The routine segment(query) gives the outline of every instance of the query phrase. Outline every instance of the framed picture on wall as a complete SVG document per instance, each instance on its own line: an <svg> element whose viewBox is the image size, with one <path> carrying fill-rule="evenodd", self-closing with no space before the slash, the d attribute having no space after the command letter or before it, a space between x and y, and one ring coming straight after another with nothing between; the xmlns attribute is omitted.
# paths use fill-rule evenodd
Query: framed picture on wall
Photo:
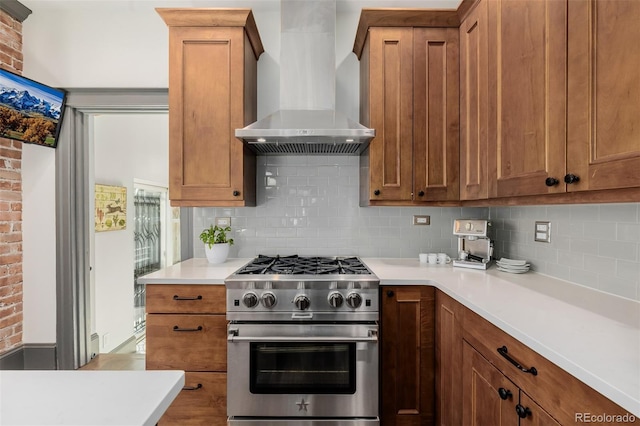
<svg viewBox="0 0 640 426"><path fill-rule="evenodd" d="M125 229L127 220L126 213L127 202L126 197L127 188L126 187L97 184L95 186L95 231L97 232L121 230Z"/></svg>
<svg viewBox="0 0 640 426"><path fill-rule="evenodd" d="M23 142L56 148L62 121L67 94L64 90L45 85L4 69L0 69L0 137L18 140Z"/></svg>

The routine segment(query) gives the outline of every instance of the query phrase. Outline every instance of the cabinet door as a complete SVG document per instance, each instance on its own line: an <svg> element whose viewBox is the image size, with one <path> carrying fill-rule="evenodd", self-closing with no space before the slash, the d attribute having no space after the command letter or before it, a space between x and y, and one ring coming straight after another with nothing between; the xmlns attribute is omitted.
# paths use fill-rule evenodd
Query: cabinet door
<svg viewBox="0 0 640 426"><path fill-rule="evenodd" d="M418 425L433 424L435 417L435 361L434 338L435 330L434 307L435 291L434 287L418 286L409 286L389 287L385 286L382 291L381 356L380 394L381 398L381 425Z"/></svg>
<svg viewBox="0 0 640 426"><path fill-rule="evenodd" d="M413 85L414 106L413 119L413 171L414 175L413 192L413 201L446 201L459 199L459 59L458 29L454 28L415 28L413 35L414 42L413 53L414 66Z"/></svg>
<svg viewBox="0 0 640 426"><path fill-rule="evenodd" d="M170 27L169 102L169 159L170 181L169 196L173 205L191 206L222 205L244 205L247 195L243 186L245 169L243 143L235 137L235 129L245 126L244 84L245 72L245 48L243 27Z"/></svg>
<svg viewBox="0 0 640 426"><path fill-rule="evenodd" d="M489 59L490 115L489 119L490 187L490 196L497 197L554 193L566 191L563 183L549 186L545 184L547 178L564 179L566 160L566 60L567 0L493 0L488 2L489 36Z"/></svg>
<svg viewBox="0 0 640 426"><path fill-rule="evenodd" d="M568 147L567 172L581 178L577 183L566 186L569 191L640 187L640 89L638 74L640 67L640 3L636 0L599 0L595 1L569 1L568 66L569 77L568 96Z"/></svg>
<svg viewBox="0 0 640 426"><path fill-rule="evenodd" d="M185 386L167 410L159 422L159 426L169 426L173 425L180 426L227 426L226 403L226 374L209 372L185 372Z"/></svg>
<svg viewBox="0 0 640 426"><path fill-rule="evenodd" d="M559 426L559 423L552 417L525 393L521 391L520 394L520 405L526 412L526 417L520 419L520 426Z"/></svg>
<svg viewBox="0 0 640 426"><path fill-rule="evenodd" d="M370 28L369 33L370 42L369 75L370 126L376 130L376 137L372 140L369 148L370 162L370 189L369 199L373 201L410 201L412 197L412 124L413 96L413 28Z"/></svg>
<svg viewBox="0 0 640 426"><path fill-rule="evenodd" d="M462 425L462 395L460 391L462 383L462 347L463 343L462 332L462 318L465 308L447 295L437 290L436 295L436 337L435 341L437 370L436 375L436 390L437 424L443 426Z"/></svg>
<svg viewBox="0 0 640 426"><path fill-rule="evenodd" d="M489 104L488 88L487 1L481 0L460 26L460 125L460 200L488 199L488 171L487 167L488 145L488 126Z"/></svg>
<svg viewBox="0 0 640 426"><path fill-rule="evenodd" d="M518 425L518 418L515 409L519 396L519 389L492 365L470 345L465 341L463 347L463 375L462 394L463 402L462 406L463 416L462 424L468 426L485 426L489 425L496 426Z"/></svg>

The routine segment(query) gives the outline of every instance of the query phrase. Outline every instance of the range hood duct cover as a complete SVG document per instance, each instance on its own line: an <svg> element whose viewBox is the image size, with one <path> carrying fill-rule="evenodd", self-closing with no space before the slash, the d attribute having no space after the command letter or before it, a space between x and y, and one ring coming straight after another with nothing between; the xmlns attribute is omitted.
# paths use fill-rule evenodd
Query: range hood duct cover
<svg viewBox="0 0 640 426"><path fill-rule="evenodd" d="M280 110L242 129L236 129L235 134L259 154L322 154L359 155L375 135L375 131L356 122L335 110L335 40L336 0L281 0Z"/></svg>

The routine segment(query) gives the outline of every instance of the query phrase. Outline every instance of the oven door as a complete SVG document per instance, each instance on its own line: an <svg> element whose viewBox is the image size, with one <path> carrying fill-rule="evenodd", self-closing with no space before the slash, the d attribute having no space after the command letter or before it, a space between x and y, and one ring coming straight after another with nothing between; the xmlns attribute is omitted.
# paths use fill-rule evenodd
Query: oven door
<svg viewBox="0 0 640 426"><path fill-rule="evenodd" d="M228 330L227 414L231 416L254 417L303 417L378 418L378 324L308 324L274 323L264 324L249 323L237 324L231 323Z"/></svg>

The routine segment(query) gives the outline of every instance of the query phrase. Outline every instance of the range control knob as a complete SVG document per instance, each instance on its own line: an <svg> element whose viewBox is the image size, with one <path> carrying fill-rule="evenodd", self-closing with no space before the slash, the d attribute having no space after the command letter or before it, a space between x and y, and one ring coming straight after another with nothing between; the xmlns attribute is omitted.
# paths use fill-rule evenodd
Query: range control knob
<svg viewBox="0 0 640 426"><path fill-rule="evenodd" d="M339 308L343 303L344 299L341 293L337 291L332 291L328 296L328 301L329 305L333 308Z"/></svg>
<svg viewBox="0 0 640 426"><path fill-rule="evenodd" d="M306 295L300 294L302 295L297 295L294 300L294 303L296 307L300 310L304 310L308 309L310 305L310 301L308 297Z"/></svg>
<svg viewBox="0 0 640 426"><path fill-rule="evenodd" d="M275 294L272 292L264 292L261 297L262 303L266 308L270 308L277 304L277 300Z"/></svg>
<svg viewBox="0 0 640 426"><path fill-rule="evenodd" d="M252 308L256 306L257 306L259 300L257 294L254 292L247 292L242 296L243 304L247 307Z"/></svg>
<svg viewBox="0 0 640 426"><path fill-rule="evenodd" d="M473 224L469 222L468 221L465 225L465 229L468 231L471 231L473 228Z"/></svg>
<svg viewBox="0 0 640 426"><path fill-rule="evenodd" d="M362 298L360 294L355 292L350 292L346 297L346 302L349 307L354 309L359 308L362 303Z"/></svg>

